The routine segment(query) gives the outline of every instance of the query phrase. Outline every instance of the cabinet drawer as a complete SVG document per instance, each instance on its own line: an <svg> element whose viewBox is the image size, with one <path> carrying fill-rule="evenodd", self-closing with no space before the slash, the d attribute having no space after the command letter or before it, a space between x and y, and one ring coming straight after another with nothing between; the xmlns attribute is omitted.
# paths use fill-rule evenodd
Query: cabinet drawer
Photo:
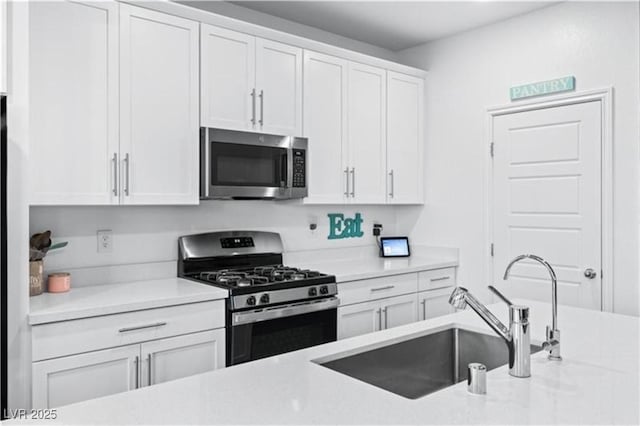
<svg viewBox="0 0 640 426"><path fill-rule="evenodd" d="M456 267L451 267L449 268L445 268L419 272L419 291L429 290L434 289L455 286L456 284Z"/></svg>
<svg viewBox="0 0 640 426"><path fill-rule="evenodd" d="M32 360L36 361L141 342L189 333L225 327L225 300L218 300L124 313L37 325L32 327Z"/></svg>
<svg viewBox="0 0 640 426"><path fill-rule="evenodd" d="M416 293L418 286L418 277L416 273L411 273L364 280L341 283L338 288L338 296L341 301L341 305L346 305L411 293Z"/></svg>

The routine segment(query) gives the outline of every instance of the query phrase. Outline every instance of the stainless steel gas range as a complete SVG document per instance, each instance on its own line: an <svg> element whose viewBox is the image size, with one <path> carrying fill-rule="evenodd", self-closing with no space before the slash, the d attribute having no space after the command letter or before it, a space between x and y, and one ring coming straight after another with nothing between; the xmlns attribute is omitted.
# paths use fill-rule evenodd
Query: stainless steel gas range
<svg viewBox="0 0 640 426"><path fill-rule="evenodd" d="M329 342L337 340L337 309L339 302L335 277L315 271L283 266L283 246L279 234L268 232L244 231L227 231L184 236L179 238L178 276L227 289L229 293L226 316L226 357L228 366Z"/></svg>

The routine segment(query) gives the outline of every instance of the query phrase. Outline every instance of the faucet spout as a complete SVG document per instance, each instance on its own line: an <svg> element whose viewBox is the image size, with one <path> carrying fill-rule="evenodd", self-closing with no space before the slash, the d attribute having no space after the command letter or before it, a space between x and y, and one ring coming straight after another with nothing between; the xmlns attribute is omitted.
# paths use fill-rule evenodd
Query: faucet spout
<svg viewBox="0 0 640 426"><path fill-rule="evenodd" d="M537 255L529 254L524 254L516 257L509 263L504 273L503 279L507 280L509 276L512 266L516 263L524 259L531 259L543 265L549 274L551 280L552 290L552 326L547 326L546 335L547 340L543 346L547 350L550 352L548 359L558 361L562 359L560 355L560 333L557 327L557 279L555 271L547 261Z"/></svg>
<svg viewBox="0 0 640 426"><path fill-rule="evenodd" d="M509 374L515 377L530 377L530 329L528 320L529 308L522 306L513 305L503 296L504 301L508 303L510 310L509 314L510 322L509 327L505 326L497 317L463 287L456 287L450 296L449 303L458 309L463 309L469 306L505 341L509 351ZM492 291L499 293L497 290L493 289Z"/></svg>

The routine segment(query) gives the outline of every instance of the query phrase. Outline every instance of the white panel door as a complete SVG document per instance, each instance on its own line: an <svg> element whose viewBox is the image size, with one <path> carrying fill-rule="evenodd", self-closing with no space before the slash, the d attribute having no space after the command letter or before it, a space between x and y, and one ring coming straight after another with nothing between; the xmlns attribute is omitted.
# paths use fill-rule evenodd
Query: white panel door
<svg viewBox="0 0 640 426"><path fill-rule="evenodd" d="M411 323L417 321L417 297L415 293L394 297L382 300L383 328L387 329Z"/></svg>
<svg viewBox="0 0 640 426"><path fill-rule="evenodd" d="M349 63L348 92L348 154L351 201L360 204L385 204L386 198L386 70L356 63Z"/></svg>
<svg viewBox="0 0 640 426"><path fill-rule="evenodd" d="M424 98L424 80L387 70L387 203L394 204L418 204L423 202L423 172L424 114L423 110Z"/></svg>
<svg viewBox="0 0 640 426"><path fill-rule="evenodd" d="M452 313L456 310L449 304L449 298L453 290L453 287L447 287L418 293L418 318L420 321Z"/></svg>
<svg viewBox="0 0 640 426"><path fill-rule="evenodd" d="M493 183L494 203L493 210L494 254L494 282L498 284L509 261L519 254L530 253L543 257L554 267L558 278L558 303L601 310L601 102L590 102L578 104L503 115L494 118L494 140ZM548 274L542 265L528 260L515 265L507 283L501 287L508 295L551 302L551 287ZM584 271L590 267L596 272L595 277L587 278Z"/></svg>
<svg viewBox="0 0 640 426"><path fill-rule="evenodd" d="M120 113L121 121L121 164L123 184L122 204L198 204L199 194L199 26L196 22L120 3L121 93Z"/></svg>
<svg viewBox="0 0 640 426"><path fill-rule="evenodd" d="M345 202L347 195L346 155L347 85L347 74L348 62L342 59L305 50L304 59L304 136L309 139L308 171L309 175L308 182L309 194L304 203L314 203L339 204Z"/></svg>
<svg viewBox="0 0 640 426"><path fill-rule="evenodd" d="M29 154L31 205L109 204L118 202L117 190L118 138L118 28L117 3L108 1L86 3L58 1L54 2L33 2L30 6L30 77L30 150Z"/></svg>
<svg viewBox="0 0 640 426"><path fill-rule="evenodd" d="M338 325L338 340L369 333L380 330L382 325L382 310L379 301L372 302L364 302L346 306L342 306L338 308L338 317L337 321Z"/></svg>
<svg viewBox="0 0 640 426"><path fill-rule="evenodd" d="M225 366L225 329L214 330L148 342L141 345L141 356L143 361L142 376L142 382L144 386L152 385L189 376L214 370Z"/></svg>
<svg viewBox="0 0 640 426"><path fill-rule="evenodd" d="M254 130L256 125L257 101L255 87L255 37L247 34L236 32L206 24L201 24L201 126L208 127L242 130Z"/></svg>
<svg viewBox="0 0 640 426"><path fill-rule="evenodd" d="M273 41L256 38L256 80L258 111L258 129L266 133L299 136L302 132L302 49Z"/></svg>
<svg viewBox="0 0 640 426"><path fill-rule="evenodd" d="M33 363L32 392L33 402L33 408L52 408L135 389L138 385L140 378L139 373L140 347L138 344L41 361Z"/></svg>

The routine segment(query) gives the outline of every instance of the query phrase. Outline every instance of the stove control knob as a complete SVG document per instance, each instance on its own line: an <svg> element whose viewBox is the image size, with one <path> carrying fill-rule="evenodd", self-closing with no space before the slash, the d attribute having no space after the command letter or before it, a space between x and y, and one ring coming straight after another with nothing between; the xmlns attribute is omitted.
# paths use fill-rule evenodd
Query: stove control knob
<svg viewBox="0 0 640 426"><path fill-rule="evenodd" d="M263 294L260 298L260 303L263 304L268 304L270 300L270 298L268 294Z"/></svg>
<svg viewBox="0 0 640 426"><path fill-rule="evenodd" d="M246 300L246 304L250 306L252 306L256 304L256 298L253 296L249 296Z"/></svg>
<svg viewBox="0 0 640 426"><path fill-rule="evenodd" d="M320 294L325 295L329 293L329 290L327 286L321 286L320 289Z"/></svg>
<svg viewBox="0 0 640 426"><path fill-rule="evenodd" d="M309 296L312 297L317 296L318 293L317 288L313 287L311 287L308 292Z"/></svg>

